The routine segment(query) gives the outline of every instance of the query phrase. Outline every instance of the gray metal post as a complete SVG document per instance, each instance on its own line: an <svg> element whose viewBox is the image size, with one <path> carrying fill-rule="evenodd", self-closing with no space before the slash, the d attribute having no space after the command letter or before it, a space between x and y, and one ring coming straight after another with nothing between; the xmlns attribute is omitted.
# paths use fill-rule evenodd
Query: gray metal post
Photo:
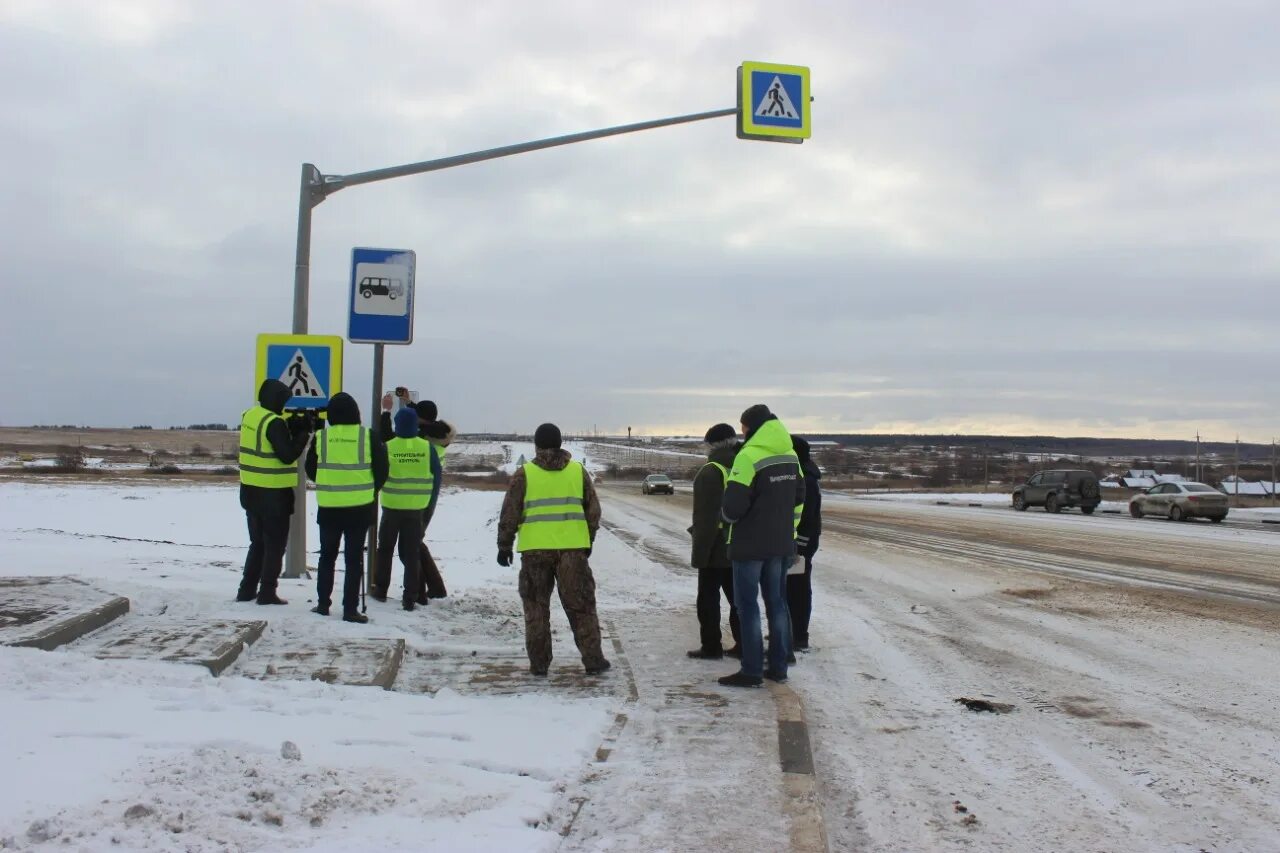
<svg viewBox="0 0 1280 853"><path fill-rule="evenodd" d="M1273 436L1273 446L1271 472L1272 473L1271 482L1271 496L1273 507L1277 502L1277 445L1276 438Z"/></svg>
<svg viewBox="0 0 1280 853"><path fill-rule="evenodd" d="M311 211L315 204L315 186L319 179L319 170L309 163L302 166L300 183L294 285L292 334L306 334L308 330L310 249L311 237ZM298 484L295 490L295 508L291 520L283 578L302 578L307 573L306 554L307 495L303 457L298 462Z"/></svg>
<svg viewBox="0 0 1280 853"><path fill-rule="evenodd" d="M384 366L384 344L378 342L374 347L370 427L376 438L386 441L391 436L379 436L379 427ZM375 492L373 516L369 531L364 582L364 588L367 593L377 560L378 512L378 499Z"/></svg>

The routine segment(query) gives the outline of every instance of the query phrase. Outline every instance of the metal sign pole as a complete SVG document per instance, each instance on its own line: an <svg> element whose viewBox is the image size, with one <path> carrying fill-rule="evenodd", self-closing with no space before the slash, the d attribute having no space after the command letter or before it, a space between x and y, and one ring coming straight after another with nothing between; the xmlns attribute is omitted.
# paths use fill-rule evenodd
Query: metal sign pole
<svg viewBox="0 0 1280 853"><path fill-rule="evenodd" d="M319 171L313 164L303 164L301 172L295 266L292 333L297 334L308 334L308 314L311 229L311 212L317 201L313 187L319 176ZM294 513L291 519L283 578L300 578L307 575L306 551L307 497L304 457L298 460L298 484L295 489Z"/></svg>
<svg viewBox="0 0 1280 853"><path fill-rule="evenodd" d="M370 428L375 440L385 441L390 437L380 435L381 389L383 381L384 355L384 344L374 344L373 370L371 404ZM366 597L377 559L377 543L379 522L378 518L379 508L378 496L375 491L373 507L373 515L369 530L366 563L366 570L363 582L363 590ZM363 609L367 613L367 603Z"/></svg>

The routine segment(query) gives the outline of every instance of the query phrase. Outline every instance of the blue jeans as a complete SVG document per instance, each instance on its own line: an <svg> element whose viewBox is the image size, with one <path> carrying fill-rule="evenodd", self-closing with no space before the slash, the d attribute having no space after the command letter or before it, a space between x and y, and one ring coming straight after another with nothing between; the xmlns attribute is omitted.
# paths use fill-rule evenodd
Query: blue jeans
<svg viewBox="0 0 1280 853"><path fill-rule="evenodd" d="M733 561L734 596L741 624L742 661L741 670L744 675L759 677L764 673L764 654L757 589L763 594L770 635L769 652L769 669L785 678L791 639L790 618L785 596L785 557L773 557L760 560Z"/></svg>

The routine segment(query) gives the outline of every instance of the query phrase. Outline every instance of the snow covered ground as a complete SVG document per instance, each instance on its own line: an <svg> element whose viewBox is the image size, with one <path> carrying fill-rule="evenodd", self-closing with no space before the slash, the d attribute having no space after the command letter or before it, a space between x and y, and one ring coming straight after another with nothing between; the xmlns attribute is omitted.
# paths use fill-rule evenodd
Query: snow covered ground
<svg viewBox="0 0 1280 853"><path fill-rule="evenodd" d="M462 695L446 687L432 696L310 682L262 682L228 674L216 679L199 667L161 662L96 660L77 646L53 652L0 647L0 765L0 848L76 850L414 850L554 850L561 838L550 820L566 785L575 780L613 722L618 699L556 696L552 691L490 696ZM404 637L415 649L487 649L500 642L493 608L473 606L502 600L510 613L518 612L514 572L493 563L492 524L500 494L462 491L446 494L433 528L452 597L411 613L370 601L371 626L361 627L309 614L313 581L282 581L288 608L266 608L231 602L244 552L243 518L234 486L0 484L0 564L5 575L76 575L133 601L130 617L270 618L268 633L317 643L337 637ZM556 644L560 663L574 658L562 630ZM300 762L280 757L286 739L300 747Z"/></svg>

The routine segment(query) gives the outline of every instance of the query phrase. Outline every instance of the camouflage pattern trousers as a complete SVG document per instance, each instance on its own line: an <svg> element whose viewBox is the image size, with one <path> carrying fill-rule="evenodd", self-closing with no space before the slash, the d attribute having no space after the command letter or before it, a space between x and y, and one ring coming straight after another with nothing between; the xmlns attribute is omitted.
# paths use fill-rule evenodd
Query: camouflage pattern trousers
<svg viewBox="0 0 1280 853"><path fill-rule="evenodd" d="M546 671L552 659L552 646L550 624L550 601L553 590L558 586L560 600L571 627L584 667L591 668L603 664L604 658L601 647L601 635L596 606L594 579L585 550L545 550L522 552L519 579L519 592L522 599L525 621L526 647L532 671Z"/></svg>

